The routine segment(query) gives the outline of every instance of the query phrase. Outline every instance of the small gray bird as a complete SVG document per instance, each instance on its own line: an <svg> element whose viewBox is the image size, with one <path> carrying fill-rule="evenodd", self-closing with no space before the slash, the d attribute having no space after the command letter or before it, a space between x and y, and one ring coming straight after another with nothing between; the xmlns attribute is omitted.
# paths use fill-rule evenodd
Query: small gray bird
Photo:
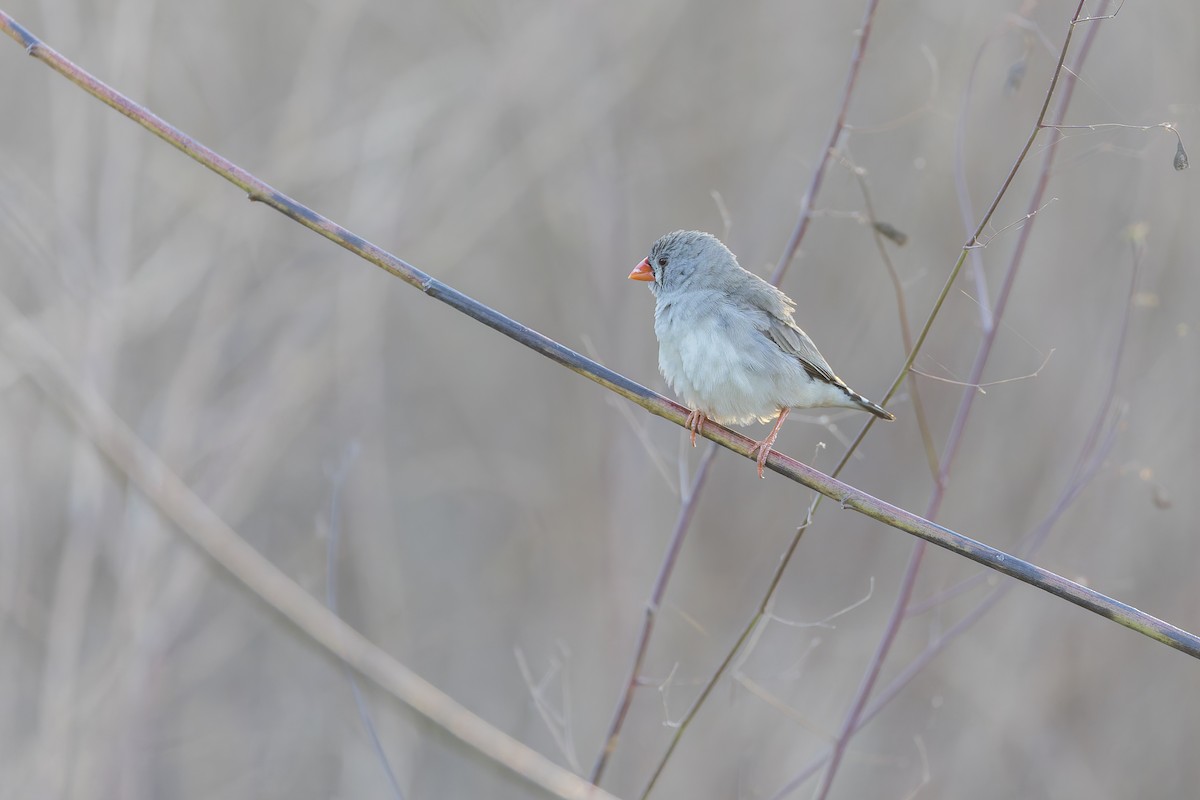
<svg viewBox="0 0 1200 800"><path fill-rule="evenodd" d="M697 231L677 231L659 238L628 278L648 282L656 300L654 329L659 343L659 369L673 390L692 411L687 420L693 445L707 418L723 424L744 424L753 420L768 422L777 415L773 430L754 447L760 478L775 439L791 408L836 407L865 410L884 420L895 420L895 415L851 390L833 371L807 334L793 322L794 302L779 289L740 267L734 255L713 235Z"/></svg>

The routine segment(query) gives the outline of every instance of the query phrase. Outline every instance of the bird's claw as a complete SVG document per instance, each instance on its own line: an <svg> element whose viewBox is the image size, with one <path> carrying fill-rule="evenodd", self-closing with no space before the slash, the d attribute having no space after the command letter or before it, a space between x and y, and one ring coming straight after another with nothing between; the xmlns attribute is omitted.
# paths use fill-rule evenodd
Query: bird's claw
<svg viewBox="0 0 1200 800"><path fill-rule="evenodd" d="M686 421L686 427L690 428L691 434L690 438L692 447L696 447L696 439L697 433L702 433L704 422L707 420L705 415L701 410L697 409L690 412Z"/></svg>
<svg viewBox="0 0 1200 800"><path fill-rule="evenodd" d="M756 442L749 452L749 456L754 456L757 451L757 468L759 477L764 478L764 468L780 429L790 410L787 407L780 409L778 417L771 431L762 441Z"/></svg>
<svg viewBox="0 0 1200 800"><path fill-rule="evenodd" d="M759 449L757 461L757 467L758 477L763 480L764 476L764 468L771 451L771 447L763 447Z"/></svg>
<svg viewBox="0 0 1200 800"><path fill-rule="evenodd" d="M764 468L771 451L770 443L766 440L754 443L750 449L748 454L751 458L757 456L756 460L758 476L764 479Z"/></svg>

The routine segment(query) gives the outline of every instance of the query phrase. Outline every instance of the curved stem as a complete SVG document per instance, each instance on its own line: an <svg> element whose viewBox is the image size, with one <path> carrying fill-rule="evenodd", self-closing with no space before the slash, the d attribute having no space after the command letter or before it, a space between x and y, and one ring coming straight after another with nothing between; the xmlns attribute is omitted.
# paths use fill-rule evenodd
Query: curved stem
<svg viewBox="0 0 1200 800"><path fill-rule="evenodd" d="M990 317L991 323L985 330L957 412L943 449L940 471L925 516L935 519L943 501L950 472L977 393L972 386L979 383L991 353L1007 303L1034 224L1032 220L1022 228ZM849 741L857 727L861 715L905 618L925 550L925 543L917 543L914 547L895 602L878 645L868 665L833 747L828 766L816 795L817 800L826 800ZM1085 0L1080 0L1068 28L1058 62L1040 113L1022 151L1021 160L1025 157L1043 126L1055 88L1062 73L1075 25L1081 16ZM1057 138L1045 150L1036 185L1030 197L1028 208L1030 215L1040 207L1049 181L1057 143ZM1070 102L1079 66L1085 58L1098 28L1093 26L1088 33L1074 69L1070 73L1056 107L1056 123L1061 121ZM989 211L989 216L998 204L998 197ZM982 225L974 234L976 241L982 230ZM1010 185L1014 170L1005 183Z"/></svg>
<svg viewBox="0 0 1200 800"><path fill-rule="evenodd" d="M838 114L832 127L821 157L803 197L797 222L783 253L771 276L771 283L777 285L781 282L799 247L812 217L812 204L821 187L825 173L846 126L846 120L853 91L858 78L879 0L868 0L858 34L858 40L851 54L851 60L841 98Z"/></svg>
<svg viewBox="0 0 1200 800"><path fill-rule="evenodd" d="M643 621L631 665L605 738L605 743L589 777L593 784L599 784L611 756L615 750L619 736L631 704L656 620L668 583L703 489L706 484L711 465L719 448L715 445L709 445L704 454L689 491L681 506L673 533L670 539L646 605Z"/></svg>

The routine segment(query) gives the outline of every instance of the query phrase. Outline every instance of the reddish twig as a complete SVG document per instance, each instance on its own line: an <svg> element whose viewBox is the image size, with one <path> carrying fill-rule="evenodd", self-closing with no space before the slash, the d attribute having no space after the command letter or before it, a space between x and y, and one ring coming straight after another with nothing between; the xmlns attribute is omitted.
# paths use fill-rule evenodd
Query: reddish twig
<svg viewBox="0 0 1200 800"><path fill-rule="evenodd" d="M847 164L860 188L868 221L871 225L873 238L893 287L896 301L902 343L906 352L912 351L914 344L907 309L907 300L900 276L892 261L879 228L869 188L863 170L847 160ZM909 391L916 420L932 476L936 480L940 471L933 437L915 375L909 374Z"/></svg>
<svg viewBox="0 0 1200 800"><path fill-rule="evenodd" d="M868 0L864 13L863 21L858 31L858 40L852 52L838 113L822 154L801 202L797 223L789 239L782 256L771 275L771 282L776 285L781 282L805 235L812 216L812 205L821 187L826 170L841 137L846 128L846 120L851 99L859 74L879 0Z"/></svg>
<svg viewBox="0 0 1200 800"><path fill-rule="evenodd" d="M629 710L648 648L657 615L673 570L718 449L717 445L709 445L702 458L688 494L682 502L674 529L650 593L632 662L623 685L623 689L605 738L605 743L589 777L592 783L599 784L608 762L616 747L623 724Z"/></svg>
<svg viewBox="0 0 1200 800"><path fill-rule="evenodd" d="M914 547L897 593L897 597L876 649L868 665L833 747L828 766L816 795L819 800L827 797L850 739L853 735L879 674L903 623L925 550L924 543L916 543ZM1021 230L991 316L991 325L985 329L967 384L978 384L990 356L1007 303L1034 224L1031 219ZM978 392L967 386L944 445L939 478L933 489L926 516L936 517L943 501L950 469L960 446L963 432ZM1064 40L1056 68L1037 120L1022 152L1022 161L1042 129L1065 63L1075 25L1081 17L1085 0L1080 0ZM1055 113L1055 124L1060 124L1070 103L1077 73L1087 54L1098 28L1092 26L1087 33L1074 69L1068 71ZM1045 150L1041 169L1028 205L1030 214L1040 206L1048 184L1057 143L1055 139Z"/></svg>
<svg viewBox="0 0 1200 800"><path fill-rule="evenodd" d="M639 635L633 659L633 672L629 674L618 699L602 750L592 770L592 781L598 783L615 748L637 684L638 672L647 650L654 619L652 610L657 608L670 577L676 557L690 526L692 506L697 503L704 486L703 471L697 478L692 492L682 508L656 580ZM857 81L879 0L868 0L851 59L839 106L839 112L802 201L797 223L770 280L775 285L779 285L805 234L812 215L812 203L822 184L824 175L846 126L846 119L852 94ZM728 218L718 194L717 201L728 229ZM648 794L662 768L661 763L646 790ZM711 449L705 454L704 471L715 452ZM788 552L793 552L799 539L799 531ZM771 584L776 586L782 570ZM690 718L677 731L678 737ZM725 664L732 658L732 652Z"/></svg>

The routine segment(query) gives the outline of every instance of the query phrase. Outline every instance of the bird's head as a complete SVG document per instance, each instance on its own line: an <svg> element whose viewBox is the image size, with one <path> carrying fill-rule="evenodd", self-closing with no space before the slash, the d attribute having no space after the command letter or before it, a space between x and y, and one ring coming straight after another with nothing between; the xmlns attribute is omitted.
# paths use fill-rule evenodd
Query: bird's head
<svg viewBox="0 0 1200 800"><path fill-rule="evenodd" d="M660 238L652 245L649 255L639 263L629 275L629 279L650 282L650 288L656 294L697 286L710 285L732 269L740 269L735 257L721 241L711 234L699 231L675 231Z"/></svg>

